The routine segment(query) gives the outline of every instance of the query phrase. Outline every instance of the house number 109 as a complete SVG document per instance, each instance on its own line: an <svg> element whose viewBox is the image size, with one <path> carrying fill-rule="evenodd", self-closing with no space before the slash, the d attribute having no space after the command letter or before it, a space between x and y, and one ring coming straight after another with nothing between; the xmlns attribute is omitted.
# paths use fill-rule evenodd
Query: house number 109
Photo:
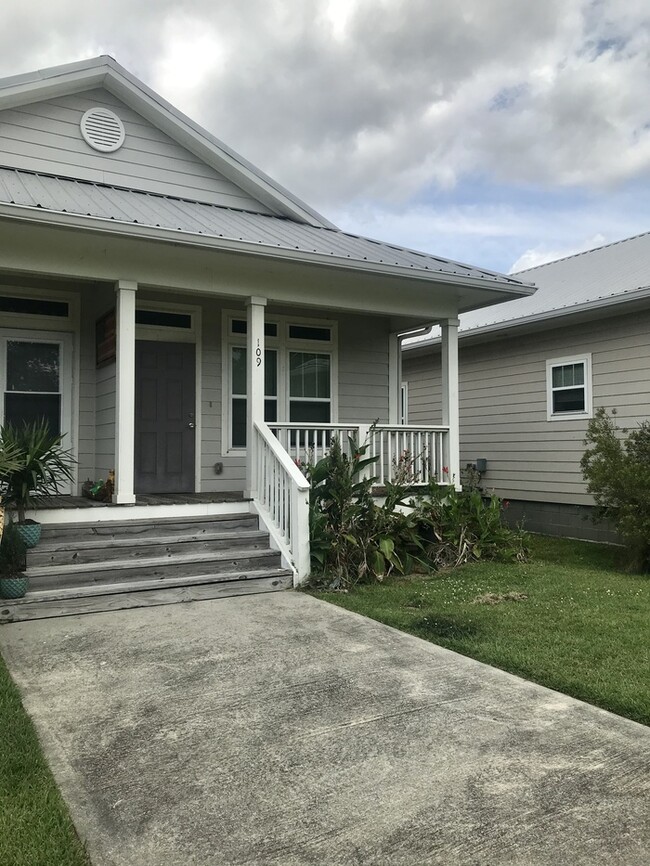
<svg viewBox="0 0 650 866"><path fill-rule="evenodd" d="M262 361L262 352L259 344L259 340L258 340L255 354L256 356L256 366L260 368Z"/></svg>

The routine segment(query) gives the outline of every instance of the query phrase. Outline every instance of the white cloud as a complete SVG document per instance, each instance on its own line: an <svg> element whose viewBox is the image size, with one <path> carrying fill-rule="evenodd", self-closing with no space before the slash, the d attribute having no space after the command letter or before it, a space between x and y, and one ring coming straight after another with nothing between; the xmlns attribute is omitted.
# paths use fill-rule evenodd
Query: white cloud
<svg viewBox="0 0 650 866"><path fill-rule="evenodd" d="M650 36L650 7L641 0L550 0L535 4L511 0L467 0L432 3L428 0L327 0L249 0L236 4L189 0L180 5L172 0L118 0L100 5L73 0L55 3L28 0L10 3L0 38L0 65L6 74L76 58L86 49L109 51L145 80L245 155L316 204L329 207L358 196L405 202L425 184L449 189L467 173L480 172L500 180L555 185L604 185L650 173Z"/></svg>
<svg viewBox="0 0 650 866"><path fill-rule="evenodd" d="M575 245L551 249L542 245L525 251L514 263L508 273L514 273L536 267L543 264L593 249L606 243L606 238L601 234L597 234Z"/></svg>
<svg viewBox="0 0 650 866"><path fill-rule="evenodd" d="M429 249L439 240L470 239L479 254L509 243L533 256L562 248L550 228L537 223L538 235L517 231L517 204L495 201L473 210L464 204L450 210L419 204L478 178L489 185L541 190L614 190L626 183L650 184L650 7L646 0L548 0L542 3L500 0L243 0L237 4L210 0L113 0L102 5L79 0L5 0L0 38L0 74L12 74L107 52L221 139L315 207L354 222L365 207L375 213L376 234L395 238L388 230L397 229L401 242ZM574 245L599 231L608 236L613 218L595 226L586 209L580 216L587 221L563 240Z"/></svg>

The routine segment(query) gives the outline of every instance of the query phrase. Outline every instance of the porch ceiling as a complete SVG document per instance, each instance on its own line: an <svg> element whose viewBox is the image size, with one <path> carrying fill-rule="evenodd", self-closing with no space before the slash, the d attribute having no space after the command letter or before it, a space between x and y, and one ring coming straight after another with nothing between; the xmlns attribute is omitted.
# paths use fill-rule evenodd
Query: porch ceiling
<svg viewBox="0 0 650 866"><path fill-rule="evenodd" d="M283 218L273 217L127 189L0 167L0 206L5 215L41 221L49 217L53 221L119 234L146 237L237 252L359 271L371 274L413 279L448 287L456 296L459 312L533 293L533 287L508 276L332 229L314 227Z"/></svg>

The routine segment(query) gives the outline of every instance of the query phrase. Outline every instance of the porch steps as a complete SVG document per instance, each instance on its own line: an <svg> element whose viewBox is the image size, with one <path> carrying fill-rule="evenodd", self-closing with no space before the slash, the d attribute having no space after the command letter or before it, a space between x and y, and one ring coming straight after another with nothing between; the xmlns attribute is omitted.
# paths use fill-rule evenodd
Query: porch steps
<svg viewBox="0 0 650 866"><path fill-rule="evenodd" d="M76 524L44 524L41 543L28 554L29 591L24 598L13 600L0 599L0 623L184 602L287 589L292 586L292 572L281 567L280 553L270 548L268 534L258 530L256 517L246 514Z"/></svg>

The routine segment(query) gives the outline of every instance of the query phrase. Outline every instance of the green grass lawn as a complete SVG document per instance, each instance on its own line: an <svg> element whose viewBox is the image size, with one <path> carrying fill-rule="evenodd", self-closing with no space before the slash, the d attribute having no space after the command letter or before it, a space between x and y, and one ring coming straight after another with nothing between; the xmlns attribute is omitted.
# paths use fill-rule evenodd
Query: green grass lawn
<svg viewBox="0 0 650 866"><path fill-rule="evenodd" d="M530 562L522 564L477 563L425 578L419 576L358 587L348 593L316 592L319 597L445 647L643 723L650 726L650 577L625 573L620 567L621 551L617 548L562 539L532 536ZM512 592L517 600L500 600Z"/></svg>
<svg viewBox="0 0 650 866"><path fill-rule="evenodd" d="M89 866L90 861L85 854L40 748L33 725L24 710L17 690L9 676L4 663L0 658L0 865L5 866Z"/></svg>

